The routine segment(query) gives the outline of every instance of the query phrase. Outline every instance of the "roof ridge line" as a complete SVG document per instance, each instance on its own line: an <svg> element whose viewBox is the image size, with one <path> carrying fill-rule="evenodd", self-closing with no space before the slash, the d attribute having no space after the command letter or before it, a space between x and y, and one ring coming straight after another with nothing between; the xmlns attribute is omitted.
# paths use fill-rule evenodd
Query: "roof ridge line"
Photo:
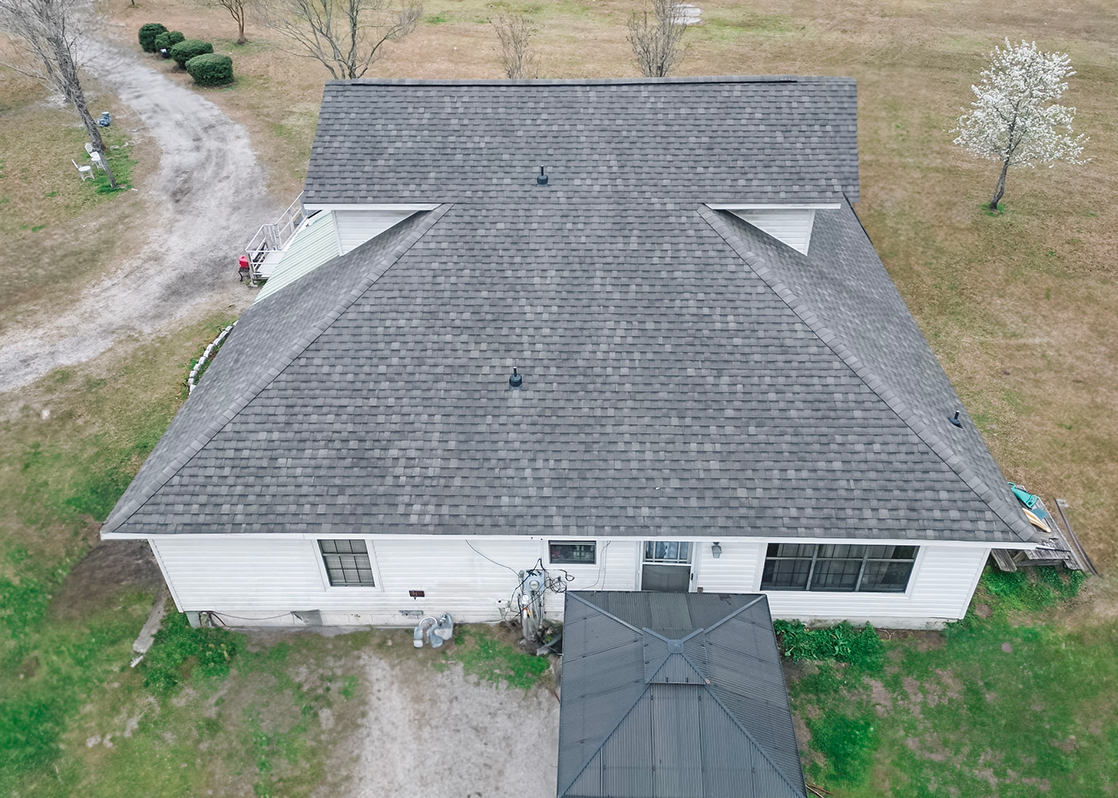
<svg viewBox="0 0 1118 798"><path fill-rule="evenodd" d="M843 363L954 473L997 515L1022 542L1029 542L1033 537L1031 527L1023 515L1019 517L1006 512L1005 504L971 467L966 465L953 448L937 435L905 405L889 386L843 343L839 335L826 326L802 298L776 277L768 267L765 258L749 250L737 235L705 202L696 211L742 260Z"/></svg>
<svg viewBox="0 0 1118 798"><path fill-rule="evenodd" d="M704 630L708 634L719 627L761 601L765 597L759 594L754 600L733 611Z"/></svg>
<svg viewBox="0 0 1118 798"><path fill-rule="evenodd" d="M271 367L230 403L220 415L187 443L176 457L162 469L157 480L149 487L130 499L126 505L117 507L101 529L102 533L111 532L122 525L185 466L261 392L270 384L346 310L365 293L421 238L428 232L451 207L452 203L446 203L427 213L431 215L375 262L378 266L360 271L361 279L337 302L286 349L276 356Z"/></svg>
<svg viewBox="0 0 1118 798"><path fill-rule="evenodd" d="M714 691L711 685L707 684L702 687L749 740L761 755L789 786L795 794L802 796L806 794L800 791L790 780L787 775L771 758L765 748L756 739L741 723ZM797 755L799 754L797 742Z"/></svg>
<svg viewBox="0 0 1118 798"><path fill-rule="evenodd" d="M769 75L683 76L655 78L581 78L514 80L504 79L468 79L370 78L340 79L327 81L326 86L498 86L521 87L568 85L603 85L676 84L787 83L810 82L815 83L854 82L854 78L844 76L779 74Z"/></svg>

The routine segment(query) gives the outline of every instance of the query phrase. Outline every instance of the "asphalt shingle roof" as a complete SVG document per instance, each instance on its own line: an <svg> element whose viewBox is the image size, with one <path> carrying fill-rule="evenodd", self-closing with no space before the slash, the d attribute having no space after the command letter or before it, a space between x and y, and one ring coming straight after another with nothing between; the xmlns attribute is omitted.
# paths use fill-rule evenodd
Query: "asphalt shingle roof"
<svg viewBox="0 0 1118 798"><path fill-rule="evenodd" d="M592 185L538 187L530 170L506 193L442 187L438 210L422 213L251 307L107 522L104 530L148 534L268 532L680 536L690 535L1019 542L1032 534L967 416L961 431L946 420L961 405L849 207L817 212L810 257L805 257L746 223L702 205L700 183L596 196ZM367 93L416 91L407 113L418 118L459 102L462 85L331 84L326 96L349 91L358 107ZM853 130L853 83L838 80L828 93L786 100L787 83L745 84L752 93L767 87L780 102L831 104L846 96L836 130ZM630 104L664 105L656 91L674 92L683 84L648 82L627 97ZM333 157L319 134L307 189ZM555 128L555 152L563 151L576 128ZM485 84L477 104L505 96L501 85ZM533 86L540 104L569 84ZM506 390L513 365L525 376L522 392ZM790 137L765 120L774 148ZM698 83L713 88L712 108L730 83ZM384 203L394 189L389 178L373 198ZM415 131L402 124L396 146L403 148ZM608 163L616 154L606 146L596 157ZM842 163L857 156L848 140ZM820 135L819 151L838 146ZM713 151L706 171L721 168Z"/></svg>
<svg viewBox="0 0 1118 798"><path fill-rule="evenodd" d="M416 203L473 201L531 193L539 165L547 167L553 193L582 201L643 198L663 201L784 203L834 201L844 193L857 202L856 83L850 78L780 76L760 78L686 78L661 80L503 81L339 81L326 84L306 185L306 203Z"/></svg>
<svg viewBox="0 0 1118 798"><path fill-rule="evenodd" d="M800 798L807 794L766 597L762 595L602 592L567 593L565 604L557 795L562 798Z"/></svg>

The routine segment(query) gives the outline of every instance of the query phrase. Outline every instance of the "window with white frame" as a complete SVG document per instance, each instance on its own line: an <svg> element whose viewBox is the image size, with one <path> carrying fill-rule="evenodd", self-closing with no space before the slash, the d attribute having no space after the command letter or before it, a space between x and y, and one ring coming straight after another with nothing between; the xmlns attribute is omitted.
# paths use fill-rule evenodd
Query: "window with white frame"
<svg viewBox="0 0 1118 798"><path fill-rule="evenodd" d="M596 542L573 542L552 540L548 541L549 563L559 565L594 565L596 561Z"/></svg>
<svg viewBox="0 0 1118 798"><path fill-rule="evenodd" d="M768 545L761 586L761 590L794 590L844 592L905 592L913 569L918 549L914 546L886 546L772 543Z"/></svg>
<svg viewBox="0 0 1118 798"><path fill-rule="evenodd" d="M370 557L364 540L354 539L331 539L318 541L330 586L356 586L375 587Z"/></svg>
<svg viewBox="0 0 1118 798"><path fill-rule="evenodd" d="M646 541L644 549L644 562L660 564L689 564L691 559L691 543L674 541Z"/></svg>

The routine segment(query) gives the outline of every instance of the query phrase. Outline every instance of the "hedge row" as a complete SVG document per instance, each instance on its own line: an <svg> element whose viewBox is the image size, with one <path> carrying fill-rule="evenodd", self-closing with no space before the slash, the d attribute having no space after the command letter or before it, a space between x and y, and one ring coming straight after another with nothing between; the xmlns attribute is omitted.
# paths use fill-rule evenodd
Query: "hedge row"
<svg viewBox="0 0 1118 798"><path fill-rule="evenodd" d="M145 52L162 54L164 58L170 58L189 73L197 84L207 86L222 85L233 81L232 59L227 56L214 54L212 44L201 40L186 39L182 32L168 30L164 25L157 23L143 24L139 30L139 43Z"/></svg>
<svg viewBox="0 0 1118 798"><path fill-rule="evenodd" d="M213 53L213 47L211 43L193 39L187 39L173 46L170 51L170 57L178 64L180 68L185 68L186 62L197 56L207 54Z"/></svg>

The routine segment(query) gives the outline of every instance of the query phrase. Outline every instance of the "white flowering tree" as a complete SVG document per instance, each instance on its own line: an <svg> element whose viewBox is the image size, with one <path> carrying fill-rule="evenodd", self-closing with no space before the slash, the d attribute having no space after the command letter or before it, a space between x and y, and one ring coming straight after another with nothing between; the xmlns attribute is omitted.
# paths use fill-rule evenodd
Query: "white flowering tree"
<svg viewBox="0 0 1118 798"><path fill-rule="evenodd" d="M1087 137L1073 134L1071 126L1076 109L1055 103L1067 88L1066 78L1073 75L1068 54L1038 52L1035 43L1023 42L1014 46L1006 38L1004 50L998 47L989 56L988 67L981 73L982 83L971 88L976 96L971 109L958 119L955 142L976 156L1000 162L1001 170L989 208L995 212L1004 194L1007 174L1011 165L1033 166L1038 160L1051 166L1058 160L1079 164L1086 162L1081 156Z"/></svg>

